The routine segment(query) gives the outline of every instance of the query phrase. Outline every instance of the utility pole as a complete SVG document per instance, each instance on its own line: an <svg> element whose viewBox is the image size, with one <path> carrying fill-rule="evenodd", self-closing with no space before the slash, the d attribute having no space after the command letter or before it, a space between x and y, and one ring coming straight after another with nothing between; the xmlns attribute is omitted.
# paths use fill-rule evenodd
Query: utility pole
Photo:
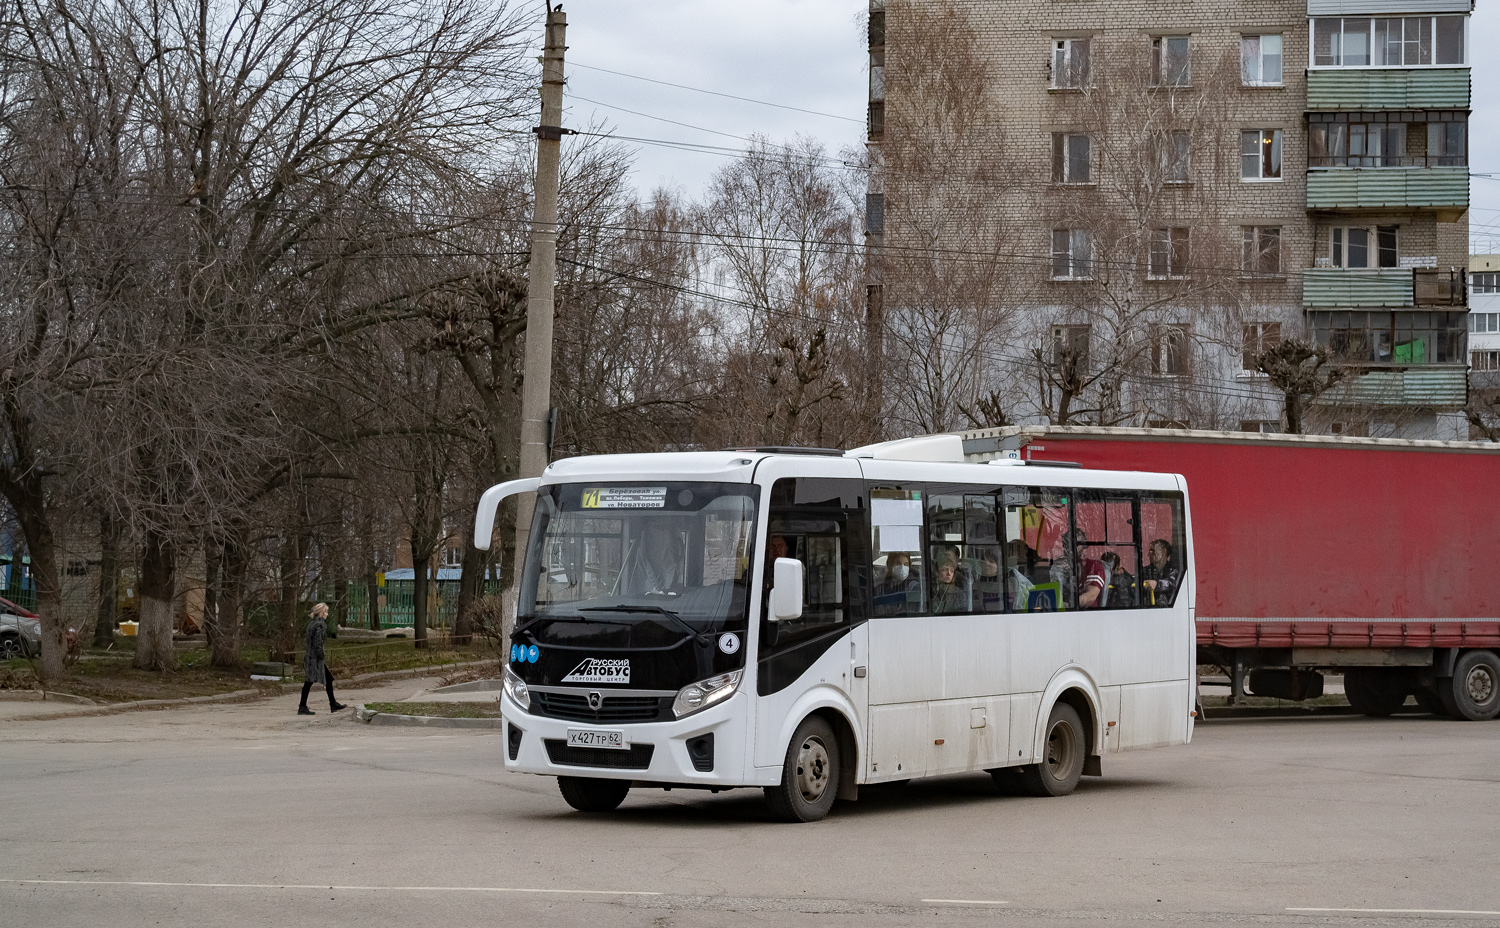
<svg viewBox="0 0 1500 928"><path fill-rule="evenodd" d="M538 138L529 270L527 319L518 477L539 477L548 463L550 395L560 160L560 139L573 131L561 128L565 49L566 15L560 7L555 9L548 0L542 68L540 124L533 130ZM522 494L517 499L515 560L517 568L524 560L535 501L534 494ZM513 591L519 590L521 571L515 569Z"/></svg>

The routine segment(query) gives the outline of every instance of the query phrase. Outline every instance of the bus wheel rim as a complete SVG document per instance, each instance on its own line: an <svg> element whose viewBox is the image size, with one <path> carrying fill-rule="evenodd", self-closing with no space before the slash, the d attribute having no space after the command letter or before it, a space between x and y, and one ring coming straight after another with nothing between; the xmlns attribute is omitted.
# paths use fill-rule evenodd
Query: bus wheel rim
<svg viewBox="0 0 1500 928"><path fill-rule="evenodd" d="M1470 670L1465 681L1467 692L1471 700L1477 705L1484 706L1495 698L1496 690L1496 681L1490 668L1483 666L1476 666Z"/></svg>
<svg viewBox="0 0 1500 928"><path fill-rule="evenodd" d="M814 803L820 799L828 787L829 753L821 738L811 737L802 742L797 759L797 782L799 790L804 800Z"/></svg>
<svg viewBox="0 0 1500 928"><path fill-rule="evenodd" d="M1070 775L1076 746L1075 734L1071 726L1064 721L1057 721L1049 732L1045 754L1045 769L1053 779L1064 780Z"/></svg>

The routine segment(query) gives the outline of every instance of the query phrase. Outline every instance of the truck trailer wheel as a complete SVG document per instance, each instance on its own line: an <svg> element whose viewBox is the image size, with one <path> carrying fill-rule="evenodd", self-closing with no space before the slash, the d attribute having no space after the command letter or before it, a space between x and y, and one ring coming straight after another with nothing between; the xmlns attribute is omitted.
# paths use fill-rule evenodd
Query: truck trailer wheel
<svg viewBox="0 0 1500 928"><path fill-rule="evenodd" d="M617 808L626 797L631 787L631 781L567 776L558 776L558 785L563 798L574 809L585 812L609 812Z"/></svg>
<svg viewBox="0 0 1500 928"><path fill-rule="evenodd" d="M1461 655L1455 665L1452 680L1439 680L1439 695L1448 714L1457 719L1470 720L1490 720L1500 714L1500 660L1494 652L1478 650Z"/></svg>
<svg viewBox="0 0 1500 928"><path fill-rule="evenodd" d="M1345 694L1350 706L1362 714L1373 717L1386 717L1400 710L1404 705L1408 692L1407 679L1402 675L1380 668L1360 668L1348 668L1344 675Z"/></svg>

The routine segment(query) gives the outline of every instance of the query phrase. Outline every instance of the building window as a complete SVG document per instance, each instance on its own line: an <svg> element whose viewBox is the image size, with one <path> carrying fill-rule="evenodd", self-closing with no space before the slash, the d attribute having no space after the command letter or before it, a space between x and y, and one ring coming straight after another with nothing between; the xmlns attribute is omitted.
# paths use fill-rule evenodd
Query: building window
<svg viewBox="0 0 1500 928"><path fill-rule="evenodd" d="M1428 165L1457 166L1467 165L1466 122L1428 122L1427 127L1427 147Z"/></svg>
<svg viewBox="0 0 1500 928"><path fill-rule="evenodd" d="M1281 340L1280 322L1258 322L1243 325L1242 342L1242 370L1254 372L1258 369L1257 360L1258 356L1279 344Z"/></svg>
<svg viewBox="0 0 1500 928"><path fill-rule="evenodd" d="M1052 64L1051 85L1052 89L1083 89L1089 85L1090 49L1090 40L1085 38L1054 39Z"/></svg>
<svg viewBox="0 0 1500 928"><path fill-rule="evenodd" d="M1442 15L1438 16L1319 18L1313 21L1312 61L1315 67L1384 67L1461 66L1467 63L1465 49L1465 15Z"/></svg>
<svg viewBox="0 0 1500 928"><path fill-rule="evenodd" d="M1081 134L1052 133L1052 183L1085 184L1091 182L1091 148L1089 136Z"/></svg>
<svg viewBox="0 0 1500 928"><path fill-rule="evenodd" d="M80 577L88 575L88 567L87 562L81 559L71 558L66 562L65 573L67 576Z"/></svg>
<svg viewBox="0 0 1500 928"><path fill-rule="evenodd" d="M1281 261L1281 231L1280 227L1248 226L1242 228L1242 266L1244 273L1254 276L1276 276L1282 274Z"/></svg>
<svg viewBox="0 0 1500 928"><path fill-rule="evenodd" d="M1151 230L1148 260L1148 277L1155 279L1181 278L1187 275L1189 256L1189 229L1185 227L1161 228Z"/></svg>
<svg viewBox="0 0 1500 928"><path fill-rule="evenodd" d="M1092 245L1090 231L1081 229L1053 229L1052 234L1052 278L1057 279L1086 279L1092 277Z"/></svg>
<svg viewBox="0 0 1500 928"><path fill-rule="evenodd" d="M1245 432L1268 434L1281 433L1281 425L1279 421L1273 420L1240 420L1238 431Z"/></svg>
<svg viewBox="0 0 1500 928"><path fill-rule="evenodd" d="M1332 422L1331 427L1331 432L1334 436L1349 437L1369 437L1369 427L1368 422Z"/></svg>
<svg viewBox="0 0 1500 928"><path fill-rule="evenodd" d="M1480 350L1471 352L1470 357L1470 368L1477 371L1495 372L1500 370L1500 350Z"/></svg>
<svg viewBox="0 0 1500 928"><path fill-rule="evenodd" d="M1188 331L1185 325L1165 324L1150 326L1152 374L1166 376L1179 376L1187 373L1188 361Z"/></svg>
<svg viewBox="0 0 1500 928"><path fill-rule="evenodd" d="M447 547L442 550L441 566L444 568L461 568L463 563L464 551L463 547Z"/></svg>
<svg viewBox="0 0 1500 928"><path fill-rule="evenodd" d="M1500 332L1500 313L1494 312L1470 312L1468 332L1475 334L1494 333Z"/></svg>
<svg viewBox="0 0 1500 928"><path fill-rule="evenodd" d="M1500 293L1500 273L1487 272L1469 274L1469 278L1472 294L1489 294Z"/></svg>
<svg viewBox="0 0 1500 928"><path fill-rule="evenodd" d="M1169 184L1186 184L1190 182L1190 137L1187 131L1172 131L1164 134L1159 140L1161 168L1163 182Z"/></svg>
<svg viewBox="0 0 1500 928"><path fill-rule="evenodd" d="M1282 129L1254 129L1242 131L1242 180L1272 180L1281 178L1282 162Z"/></svg>
<svg viewBox="0 0 1500 928"><path fill-rule="evenodd" d="M1357 268L1394 268L1398 267L1397 226L1378 226L1374 227L1331 227L1330 232L1331 263L1336 267Z"/></svg>
<svg viewBox="0 0 1500 928"><path fill-rule="evenodd" d="M1282 35L1242 35L1241 46L1242 83L1249 86L1278 86L1282 84Z"/></svg>
<svg viewBox="0 0 1500 928"><path fill-rule="evenodd" d="M1361 364L1390 364L1399 365L1464 363L1466 348L1466 313L1432 312L1320 311L1308 313L1315 342L1328 348L1343 362Z"/></svg>
<svg viewBox="0 0 1500 928"><path fill-rule="evenodd" d="M1152 39L1152 85L1160 87L1184 87L1190 84L1189 50L1189 38L1185 36L1163 36Z"/></svg>
<svg viewBox="0 0 1500 928"><path fill-rule="evenodd" d="M1400 166L1406 161L1406 123L1344 123L1312 124L1309 133L1309 165L1314 167L1329 166L1369 167Z"/></svg>
<svg viewBox="0 0 1500 928"><path fill-rule="evenodd" d="M1078 370L1086 370L1088 366L1090 345L1090 326L1086 324L1056 325L1052 330L1052 353L1054 365L1061 367L1074 363Z"/></svg>
<svg viewBox="0 0 1500 928"><path fill-rule="evenodd" d="M1165 419L1158 418L1147 420L1146 427L1150 429L1164 429L1185 430L1190 428L1189 424L1186 420L1178 419Z"/></svg>

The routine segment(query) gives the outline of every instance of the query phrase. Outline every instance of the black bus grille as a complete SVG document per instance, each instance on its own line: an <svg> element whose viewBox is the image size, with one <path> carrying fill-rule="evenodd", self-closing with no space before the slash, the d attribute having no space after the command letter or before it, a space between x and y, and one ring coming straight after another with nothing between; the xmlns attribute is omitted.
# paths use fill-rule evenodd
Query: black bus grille
<svg viewBox="0 0 1500 928"><path fill-rule="evenodd" d="M552 763L560 765L605 768L642 770L648 768L654 752L654 744L635 744L624 750L597 748L569 747L563 739L545 739L544 743Z"/></svg>
<svg viewBox="0 0 1500 928"><path fill-rule="evenodd" d="M585 694L532 691L533 714L565 720L595 723L647 722L657 720L661 714L663 701L660 697L622 696L604 695L603 702L599 710L590 709Z"/></svg>

